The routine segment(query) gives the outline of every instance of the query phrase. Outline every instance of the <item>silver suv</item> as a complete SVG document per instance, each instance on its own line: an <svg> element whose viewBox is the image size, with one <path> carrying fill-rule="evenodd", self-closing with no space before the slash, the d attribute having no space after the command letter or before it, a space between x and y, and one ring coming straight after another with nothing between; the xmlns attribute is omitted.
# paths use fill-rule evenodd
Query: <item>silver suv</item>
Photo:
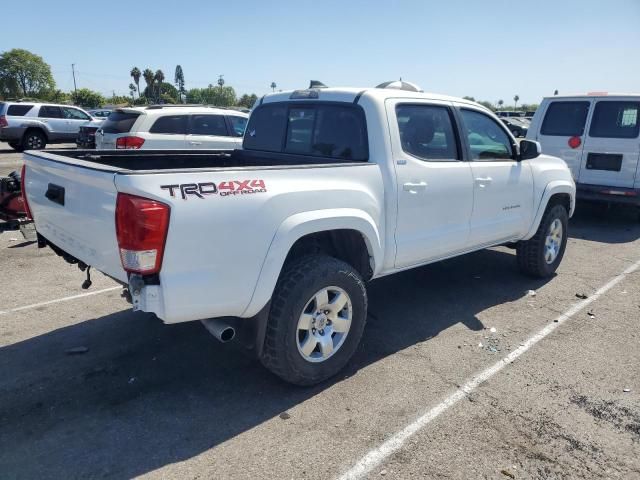
<svg viewBox="0 0 640 480"><path fill-rule="evenodd" d="M18 151L34 149L43 149L48 143L66 143L75 141L81 125L84 125L94 120L87 112L77 107L72 106L43 103L23 102L0 102L0 141L8 142L11 147Z"/></svg>

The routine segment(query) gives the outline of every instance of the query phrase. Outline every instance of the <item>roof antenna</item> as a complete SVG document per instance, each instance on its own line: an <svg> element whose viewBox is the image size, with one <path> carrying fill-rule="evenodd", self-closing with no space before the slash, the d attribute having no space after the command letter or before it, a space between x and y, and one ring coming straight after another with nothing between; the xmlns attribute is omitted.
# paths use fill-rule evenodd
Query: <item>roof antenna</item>
<svg viewBox="0 0 640 480"><path fill-rule="evenodd" d="M311 80L309 85L309 89L318 88L328 88L326 85L321 82L317 80Z"/></svg>

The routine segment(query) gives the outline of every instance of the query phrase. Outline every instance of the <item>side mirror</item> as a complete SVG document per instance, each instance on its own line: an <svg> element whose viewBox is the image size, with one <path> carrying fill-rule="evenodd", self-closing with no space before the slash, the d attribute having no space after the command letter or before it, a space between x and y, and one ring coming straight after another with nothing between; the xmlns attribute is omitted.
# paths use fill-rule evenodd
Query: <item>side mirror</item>
<svg viewBox="0 0 640 480"><path fill-rule="evenodd" d="M536 141L526 140L522 140L519 145L520 151L518 161L533 159L538 157L541 153L541 147L540 143Z"/></svg>

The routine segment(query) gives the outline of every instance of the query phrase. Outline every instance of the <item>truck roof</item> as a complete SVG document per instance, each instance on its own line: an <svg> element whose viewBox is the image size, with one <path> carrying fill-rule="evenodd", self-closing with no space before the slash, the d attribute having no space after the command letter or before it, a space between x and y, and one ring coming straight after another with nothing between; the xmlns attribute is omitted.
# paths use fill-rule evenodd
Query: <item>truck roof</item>
<svg viewBox="0 0 640 480"><path fill-rule="evenodd" d="M329 88L307 89L292 90L267 94L263 97L260 103L268 103L288 101L291 100L294 94L313 91L318 93L317 97L308 97L309 100L317 100L347 102L352 103L358 97L366 95L382 101L388 98L397 98L418 99L433 100L463 103L485 108L475 102L470 101L462 98L450 96L427 92L419 92L404 90L393 88L385 88L365 87L361 88L349 87L327 87ZM298 99L303 100L305 99L301 94Z"/></svg>
<svg viewBox="0 0 640 480"><path fill-rule="evenodd" d="M640 97L640 93L613 93L598 91L600 92L591 92L584 94L578 94L560 95L548 96L544 97L545 100L566 99L577 99L600 98L610 98L629 97L636 98Z"/></svg>

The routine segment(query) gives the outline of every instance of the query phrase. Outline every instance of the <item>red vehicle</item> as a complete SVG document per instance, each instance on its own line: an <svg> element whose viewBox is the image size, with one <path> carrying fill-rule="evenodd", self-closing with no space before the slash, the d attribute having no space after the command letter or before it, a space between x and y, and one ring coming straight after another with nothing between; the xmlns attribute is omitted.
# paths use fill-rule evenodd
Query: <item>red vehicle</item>
<svg viewBox="0 0 640 480"><path fill-rule="evenodd" d="M0 221L0 232L10 230L15 230L19 229L21 223L25 222L28 216L23 199L21 185L21 175L17 172L12 172L8 177L0 178Z"/></svg>

